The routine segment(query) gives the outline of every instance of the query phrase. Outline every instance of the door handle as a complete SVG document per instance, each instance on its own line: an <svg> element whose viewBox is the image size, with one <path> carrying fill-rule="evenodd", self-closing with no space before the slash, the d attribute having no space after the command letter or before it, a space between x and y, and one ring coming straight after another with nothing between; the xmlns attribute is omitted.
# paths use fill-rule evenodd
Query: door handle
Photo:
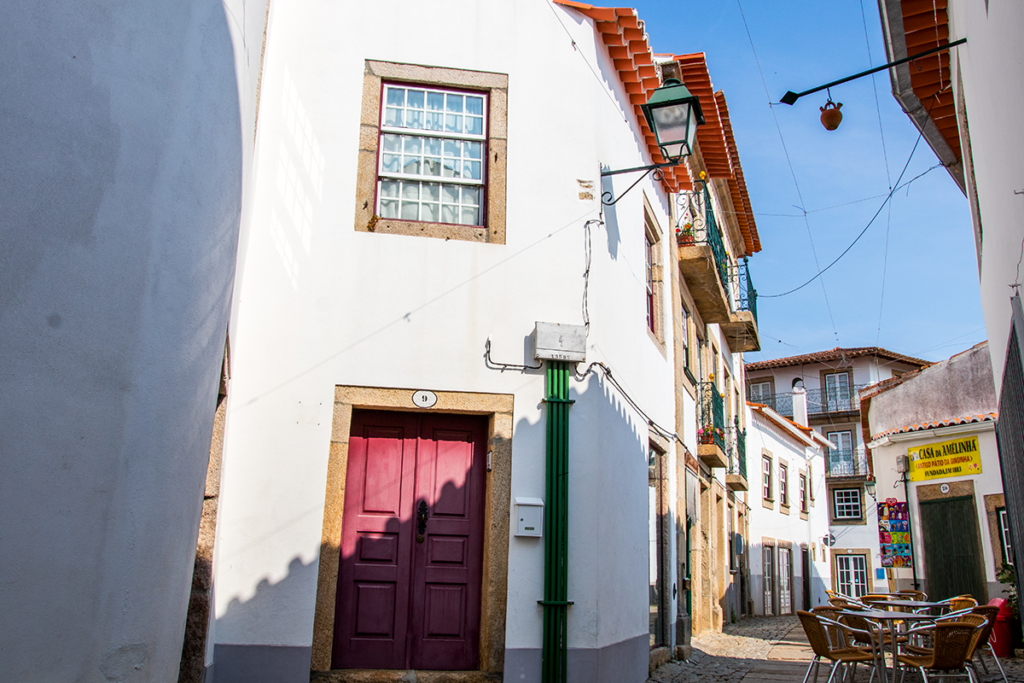
<svg viewBox="0 0 1024 683"><path fill-rule="evenodd" d="M423 543L424 540L427 522L427 515L428 507L426 502L421 500L421 501L418 507L417 520L417 535L416 539L417 543Z"/></svg>

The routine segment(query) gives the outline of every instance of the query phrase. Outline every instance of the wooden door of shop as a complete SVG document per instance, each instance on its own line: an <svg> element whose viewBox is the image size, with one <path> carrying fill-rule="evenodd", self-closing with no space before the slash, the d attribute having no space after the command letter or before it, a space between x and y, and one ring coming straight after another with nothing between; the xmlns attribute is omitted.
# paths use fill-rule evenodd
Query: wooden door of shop
<svg viewBox="0 0 1024 683"><path fill-rule="evenodd" d="M484 517L486 417L354 410L349 444L332 668L468 670L478 669Z"/></svg>
<svg viewBox="0 0 1024 683"><path fill-rule="evenodd" d="M987 601L987 591L976 509L973 497L967 496L920 502L920 511L925 561L926 589L930 599L940 600L968 593L983 604Z"/></svg>

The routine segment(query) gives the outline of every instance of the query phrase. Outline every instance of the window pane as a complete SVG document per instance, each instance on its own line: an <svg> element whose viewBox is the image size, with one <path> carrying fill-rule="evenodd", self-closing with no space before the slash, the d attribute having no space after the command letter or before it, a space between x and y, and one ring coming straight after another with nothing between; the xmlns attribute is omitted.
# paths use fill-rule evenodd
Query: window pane
<svg viewBox="0 0 1024 683"><path fill-rule="evenodd" d="M422 138L424 154L432 156L440 156L442 148L442 140L437 138L426 137Z"/></svg>
<svg viewBox="0 0 1024 683"><path fill-rule="evenodd" d="M462 218L461 223L467 225L478 225L478 215L479 211L477 207L463 207L461 211Z"/></svg>
<svg viewBox="0 0 1024 683"><path fill-rule="evenodd" d="M445 159L443 165L443 170L442 175L446 177L460 177L459 168L459 163L457 160Z"/></svg>
<svg viewBox="0 0 1024 683"><path fill-rule="evenodd" d="M448 204L457 204L459 201L459 185L454 185L446 184L442 186L441 202Z"/></svg>
<svg viewBox="0 0 1024 683"><path fill-rule="evenodd" d="M387 96L386 101L388 105L400 107L404 105L405 99L405 89L388 86L387 91Z"/></svg>
<svg viewBox="0 0 1024 683"><path fill-rule="evenodd" d="M435 202L439 201L440 191L440 186L436 183L423 183L421 187L422 196L422 200L425 201Z"/></svg>
<svg viewBox="0 0 1024 683"><path fill-rule="evenodd" d="M387 152L400 152L401 148L402 136L391 134L385 134L383 148Z"/></svg>
<svg viewBox="0 0 1024 683"><path fill-rule="evenodd" d="M407 100L406 106L410 108L423 109L424 105L424 101L425 91L408 89Z"/></svg>
<svg viewBox="0 0 1024 683"><path fill-rule="evenodd" d="M445 131L462 132L462 116L449 114L446 117Z"/></svg>
<svg viewBox="0 0 1024 683"><path fill-rule="evenodd" d="M466 128L465 133L473 135L483 135L483 121L482 117L466 117Z"/></svg>
<svg viewBox="0 0 1024 683"><path fill-rule="evenodd" d="M399 183L395 181L381 181L381 197L397 198L399 193Z"/></svg>
<svg viewBox="0 0 1024 683"><path fill-rule="evenodd" d="M415 200L419 198L419 194L420 184L417 182L402 182L402 198L405 200Z"/></svg>
<svg viewBox="0 0 1024 683"><path fill-rule="evenodd" d="M457 223L457 207L442 204L442 216L441 221L445 223Z"/></svg>
<svg viewBox="0 0 1024 683"><path fill-rule="evenodd" d="M461 144L457 141L449 140L444 140L444 157L460 157Z"/></svg>
<svg viewBox="0 0 1024 683"><path fill-rule="evenodd" d="M431 203L425 203L421 205L421 221L437 222L439 219L439 208L437 204Z"/></svg>
<svg viewBox="0 0 1024 683"><path fill-rule="evenodd" d="M401 207L401 218L405 220L418 220L418 203L414 202L407 202L403 201Z"/></svg>
<svg viewBox="0 0 1024 683"><path fill-rule="evenodd" d="M470 159L481 159L482 147L481 143L477 142L463 142L463 157Z"/></svg>
<svg viewBox="0 0 1024 683"><path fill-rule="evenodd" d="M446 97L446 109L448 112L461 113L463 112L463 96L461 95L448 94Z"/></svg>
<svg viewBox="0 0 1024 683"><path fill-rule="evenodd" d="M389 173L395 173L399 172L400 164L400 156L396 154L382 154L382 171Z"/></svg>
<svg viewBox="0 0 1024 683"><path fill-rule="evenodd" d="M423 112L415 110L406 111L406 126L410 128L420 129L424 128L424 116Z"/></svg>
<svg viewBox="0 0 1024 683"><path fill-rule="evenodd" d="M434 176L441 176L441 162L440 158L434 157L426 157L424 160L423 175Z"/></svg>
<svg viewBox="0 0 1024 683"><path fill-rule="evenodd" d="M468 161L463 163L463 177L480 180L481 178L481 163L477 161Z"/></svg>
<svg viewBox="0 0 1024 683"><path fill-rule="evenodd" d="M395 108L389 107L386 109L385 120L385 126L395 126L400 127L404 125L403 110Z"/></svg>
<svg viewBox="0 0 1024 683"><path fill-rule="evenodd" d="M444 104L444 94L435 92L428 92L426 100L426 108L431 111L442 111Z"/></svg>
<svg viewBox="0 0 1024 683"><path fill-rule="evenodd" d="M462 203L469 205L480 205L480 189L476 187L462 187Z"/></svg>
<svg viewBox="0 0 1024 683"><path fill-rule="evenodd" d="M402 173L418 175L420 174L420 157L414 157L404 156L403 158Z"/></svg>
<svg viewBox="0 0 1024 683"><path fill-rule="evenodd" d="M465 109L466 113L478 115L482 115L483 109L483 97L466 96L465 101Z"/></svg>
<svg viewBox="0 0 1024 683"><path fill-rule="evenodd" d="M426 122L424 128L427 130L440 131L443 127L443 114L439 113L431 113L427 112Z"/></svg>
<svg viewBox="0 0 1024 683"><path fill-rule="evenodd" d="M396 200L389 200L381 199L380 215L384 218L397 218L399 214L398 206L399 202Z"/></svg>
<svg viewBox="0 0 1024 683"><path fill-rule="evenodd" d="M402 136L404 143L404 152L408 154L418 154L421 152L422 144L422 138L413 136Z"/></svg>

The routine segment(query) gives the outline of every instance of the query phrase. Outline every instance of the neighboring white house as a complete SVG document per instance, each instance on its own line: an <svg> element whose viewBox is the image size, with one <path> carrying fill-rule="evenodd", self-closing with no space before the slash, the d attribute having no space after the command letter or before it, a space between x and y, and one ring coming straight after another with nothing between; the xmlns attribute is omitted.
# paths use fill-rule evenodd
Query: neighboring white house
<svg viewBox="0 0 1024 683"><path fill-rule="evenodd" d="M863 438L868 439L874 465L877 505L897 514L882 515L871 547L880 559L886 580L874 585L874 591L913 588L915 582L934 600L967 593L983 602L1004 592L995 575L1011 554L995 430L996 402L991 376L988 341L921 370L865 388L860 393L862 408L866 413ZM870 586L856 586L853 595Z"/></svg>
<svg viewBox="0 0 1024 683"><path fill-rule="evenodd" d="M825 535L832 544L831 563L832 590L846 591L851 577L863 577L870 587L878 575L879 564L872 549L877 526L873 501L869 492L873 478L870 458L861 435L861 414L857 391L863 387L926 366L927 362L877 347L842 348L746 364L749 400L769 405L782 415L793 416L796 387L805 387L809 425L832 443L825 460L826 487L825 502L829 517L830 533Z"/></svg>
<svg viewBox="0 0 1024 683"><path fill-rule="evenodd" d="M954 0L934 6L907 0L879 0L888 58L895 60L965 39L966 43L937 55L891 69L892 92L965 194L970 207L978 261L981 301L992 351L991 356L996 395L999 402L999 448L1007 486L1005 493L1016 544L1024 543L1024 453L1024 312L1020 298L1022 245L1024 241L1024 129L1020 126L1018 113L1024 105L1024 92L1015 74L1024 60L1024 4L1013 0ZM1024 588L1023 577L1018 573L1017 588Z"/></svg>
<svg viewBox="0 0 1024 683"><path fill-rule="evenodd" d="M570 3L466 3L455 13L424 2L333 4L302 0L272 6L263 71L254 174L255 201L240 251L241 271L236 281L214 574L215 601L207 675L217 682L301 681L336 669L379 670L458 669L469 679L540 680L543 662L566 667L570 681L642 682L656 650L667 655L678 636L679 557L685 453L701 455L696 406L706 372L728 377L725 419L740 418L743 348L756 348L756 322L734 287L735 259L759 249L746 197L722 93L700 93L707 122L688 166L665 170L665 177L601 173L664 161L638 109L670 70L692 84L687 67L704 56L654 57L635 11ZM734 256L707 268L709 245L694 245L706 283L684 271L675 232L679 191L730 219L707 230ZM585 363L537 361L533 350L544 334L537 322L579 326L548 339L586 352ZM693 352L695 382L680 383L682 346ZM709 193L695 192L690 179L707 170ZM680 343L679 315L689 306L685 345ZM566 566L567 585L557 594L557 566ZM564 502L552 490L555 481L568 484ZM722 486L719 509L736 498ZM728 456L715 476L724 484Z"/></svg>
<svg viewBox="0 0 1024 683"><path fill-rule="evenodd" d="M758 615L786 615L824 603L830 586L830 573L827 549L823 541L828 535L829 526L825 488L825 454L831 444L807 425L805 391L797 388L793 393L796 421L783 416L768 406L751 402L747 404L750 417L746 439L753 486L747 496L750 506L748 539L752 613Z"/></svg>

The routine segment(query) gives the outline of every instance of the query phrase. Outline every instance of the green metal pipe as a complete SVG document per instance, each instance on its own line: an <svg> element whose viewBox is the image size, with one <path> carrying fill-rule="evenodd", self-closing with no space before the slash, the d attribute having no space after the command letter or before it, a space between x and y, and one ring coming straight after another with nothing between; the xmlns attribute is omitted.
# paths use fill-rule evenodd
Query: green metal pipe
<svg viewBox="0 0 1024 683"><path fill-rule="evenodd" d="M547 413L546 436L546 497L547 513L545 517L545 580L543 605L542 683L564 683L567 679L567 610L570 603L567 596L568 554L568 410L572 402L569 398L569 366L565 362L549 361L546 370L546 393Z"/></svg>

